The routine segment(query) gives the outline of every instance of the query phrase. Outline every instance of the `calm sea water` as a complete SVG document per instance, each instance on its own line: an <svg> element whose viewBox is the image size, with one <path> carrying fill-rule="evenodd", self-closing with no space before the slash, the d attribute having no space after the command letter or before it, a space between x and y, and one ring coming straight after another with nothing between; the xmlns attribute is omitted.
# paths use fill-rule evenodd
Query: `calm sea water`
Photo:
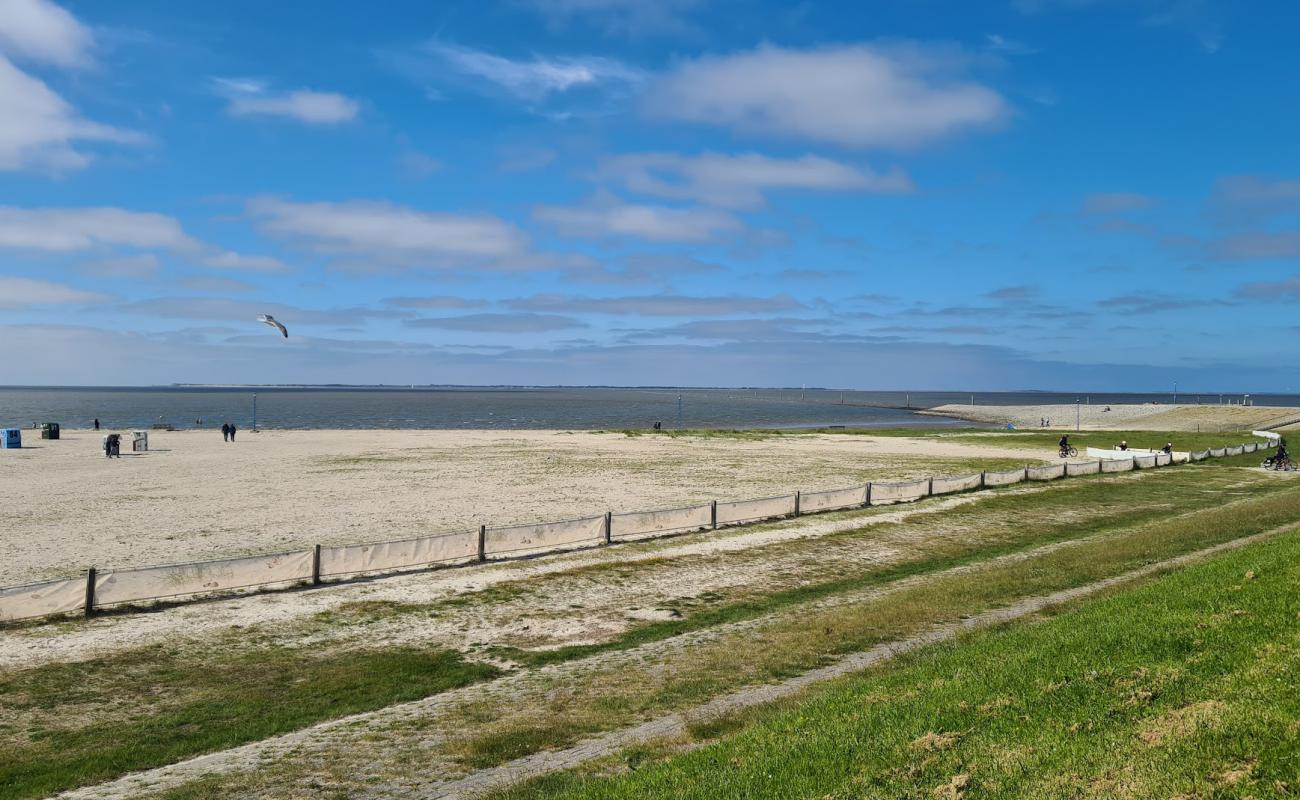
<svg viewBox="0 0 1300 800"><path fill-rule="evenodd" d="M294 429L327 428L472 428L611 429L648 427L658 420L666 427L785 427L839 425L872 427L953 425L957 421L915 414L907 409L971 401L972 394L952 392L875 392L814 390L559 388L280 388L270 389L186 387L116 388L0 387L0 427L30 427L33 422L55 421L67 427L87 427L96 416L108 428L146 427L160 421L182 428L218 426L228 421L251 429L255 402L258 427ZM972 399L979 405L1092 402L1099 403L1171 402L1171 395L1012 393L976 393ZM1300 405L1300 396L1262 395L1251 398L1258 405ZM1221 395L1199 395L1200 402L1219 403ZM1180 402L1197 402L1198 395L1182 395ZM1235 395L1222 397L1226 402L1241 399Z"/></svg>

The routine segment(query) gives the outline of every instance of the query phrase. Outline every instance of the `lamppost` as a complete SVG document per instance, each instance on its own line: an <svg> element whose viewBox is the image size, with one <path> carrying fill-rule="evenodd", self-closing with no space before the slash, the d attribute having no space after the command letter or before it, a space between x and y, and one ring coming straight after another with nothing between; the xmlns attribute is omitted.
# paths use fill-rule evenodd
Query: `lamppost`
<svg viewBox="0 0 1300 800"><path fill-rule="evenodd" d="M253 392L252 399L252 432L257 432L257 394Z"/></svg>
<svg viewBox="0 0 1300 800"><path fill-rule="evenodd" d="M1079 432L1081 429L1081 406L1080 402L1078 398L1076 398L1076 432Z"/></svg>

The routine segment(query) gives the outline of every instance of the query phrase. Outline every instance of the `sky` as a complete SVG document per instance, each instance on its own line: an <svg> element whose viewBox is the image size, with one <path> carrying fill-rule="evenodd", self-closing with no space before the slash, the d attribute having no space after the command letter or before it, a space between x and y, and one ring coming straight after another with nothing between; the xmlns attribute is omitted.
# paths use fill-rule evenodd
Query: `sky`
<svg viewBox="0 0 1300 800"><path fill-rule="evenodd" d="M1300 4L1203 0L922 0L793 3L762 0L505 0L357 3L0 0L0 384L107 385L231 383L787 386L881 389L1166 391L1300 391L1300 60L1295 57ZM288 326L288 339L256 321L268 313Z"/></svg>

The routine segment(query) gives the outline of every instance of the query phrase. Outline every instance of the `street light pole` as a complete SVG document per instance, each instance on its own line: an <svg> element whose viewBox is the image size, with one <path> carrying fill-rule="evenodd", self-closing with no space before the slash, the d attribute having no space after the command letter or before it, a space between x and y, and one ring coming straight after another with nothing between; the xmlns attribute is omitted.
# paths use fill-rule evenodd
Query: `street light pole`
<svg viewBox="0 0 1300 800"><path fill-rule="evenodd" d="M252 432L257 432L257 394L253 392L252 399Z"/></svg>
<svg viewBox="0 0 1300 800"><path fill-rule="evenodd" d="M1076 399L1076 432L1079 432L1081 429L1081 407L1080 403L1078 399Z"/></svg>

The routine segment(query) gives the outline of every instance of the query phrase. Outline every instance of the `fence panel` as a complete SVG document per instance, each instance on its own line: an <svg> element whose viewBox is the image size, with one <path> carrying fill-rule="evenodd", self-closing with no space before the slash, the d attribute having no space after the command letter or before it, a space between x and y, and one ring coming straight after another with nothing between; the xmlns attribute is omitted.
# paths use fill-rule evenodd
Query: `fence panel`
<svg viewBox="0 0 1300 800"><path fill-rule="evenodd" d="M795 495L785 495L776 497L717 503L717 520L719 525L734 524L777 518L794 514L795 510Z"/></svg>
<svg viewBox="0 0 1300 800"><path fill-rule="evenodd" d="M1065 464L1066 470L1066 475L1071 477L1083 475L1098 474L1101 470L1101 463L1098 461L1088 461L1086 462L1073 462Z"/></svg>
<svg viewBox="0 0 1300 800"><path fill-rule="evenodd" d="M1110 460L1104 460L1100 462L1100 470L1104 473L1115 473L1119 472L1130 471L1134 469L1134 459L1112 459Z"/></svg>
<svg viewBox="0 0 1300 800"><path fill-rule="evenodd" d="M1064 464L1049 465L1034 467L1027 467L1026 470L1028 480L1037 480L1042 481L1058 479L1064 477L1066 473Z"/></svg>
<svg viewBox="0 0 1300 800"><path fill-rule="evenodd" d="M857 507L865 504L867 497L867 485L842 489L802 493L800 500L800 507L801 513L811 513Z"/></svg>
<svg viewBox="0 0 1300 800"><path fill-rule="evenodd" d="M485 532L485 553L487 557L536 554L587 544L597 544L604 541L604 516L572 520L497 528L488 528Z"/></svg>
<svg viewBox="0 0 1300 800"><path fill-rule="evenodd" d="M645 512L637 512L614 514L611 518L611 536L613 540L626 541L636 538L646 538L657 535L703 529L711 527L712 514L710 504L700 506Z"/></svg>
<svg viewBox="0 0 1300 800"><path fill-rule="evenodd" d="M933 478L931 488L931 495L939 495L963 492L982 487L982 474L974 474L969 476Z"/></svg>
<svg viewBox="0 0 1300 800"><path fill-rule="evenodd" d="M94 589L96 606L162 599L309 580L312 575L313 549L276 554L165 566L99 572Z"/></svg>
<svg viewBox="0 0 1300 800"><path fill-rule="evenodd" d="M1209 452L1210 457L1217 458L1224 457L1226 454L1226 448L1211 448Z"/></svg>
<svg viewBox="0 0 1300 800"><path fill-rule="evenodd" d="M0 622L13 621L78 611L84 608L86 582L84 578L56 580L0 589Z"/></svg>
<svg viewBox="0 0 1300 800"><path fill-rule="evenodd" d="M1247 443L1243 445L1243 453L1255 453L1259 448L1259 444L1251 442L1253 443Z"/></svg>
<svg viewBox="0 0 1300 800"><path fill-rule="evenodd" d="M1189 452L1188 457L1189 461L1196 462L1209 458L1210 454L1210 450L1205 450L1201 451Z"/></svg>
<svg viewBox="0 0 1300 800"><path fill-rule="evenodd" d="M1140 469L1152 468L1157 466L1157 457L1154 455L1149 455L1145 456L1138 456L1134 457L1133 462L1135 468Z"/></svg>
<svg viewBox="0 0 1300 800"><path fill-rule="evenodd" d="M1226 456L1238 456L1243 453L1243 449L1241 445L1237 446L1233 446L1225 448Z"/></svg>
<svg viewBox="0 0 1300 800"><path fill-rule="evenodd" d="M870 499L872 505L878 505L913 501L928 496L930 483L928 479L919 479L919 480L900 482L873 482L871 486Z"/></svg>
<svg viewBox="0 0 1300 800"><path fill-rule="evenodd" d="M406 568L452 563L478 559L478 532L475 530L441 534L396 541L321 548L320 575L324 577L388 571Z"/></svg>
<svg viewBox="0 0 1300 800"><path fill-rule="evenodd" d="M984 472L984 486L989 487L1002 486L1014 484L1021 482L1025 480L1025 470L1023 468L1013 470L994 472Z"/></svg>
<svg viewBox="0 0 1300 800"><path fill-rule="evenodd" d="M1173 459L1173 455L1170 453L1159 453L1155 454L1156 461L1155 466L1166 466L1172 463Z"/></svg>

